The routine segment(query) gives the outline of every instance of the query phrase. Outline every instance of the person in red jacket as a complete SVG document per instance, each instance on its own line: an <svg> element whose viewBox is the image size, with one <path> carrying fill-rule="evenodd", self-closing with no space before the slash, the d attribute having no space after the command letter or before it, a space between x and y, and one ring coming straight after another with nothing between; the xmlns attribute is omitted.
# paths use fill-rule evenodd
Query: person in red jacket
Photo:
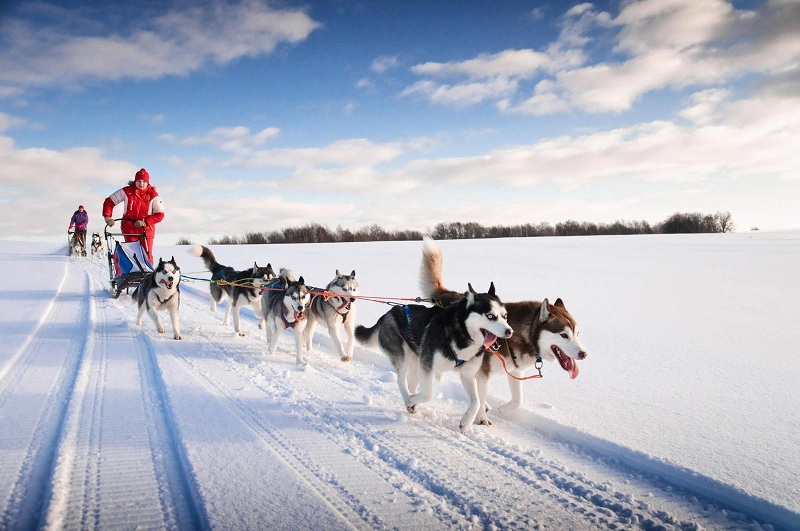
<svg viewBox="0 0 800 531"><path fill-rule="evenodd" d="M153 244L155 233L155 224L161 221L165 214L162 201L155 188L150 185L150 177L147 171L143 167L135 175L134 180L129 181L128 185L114 192L103 203L102 214L108 227L114 226L115 221L112 217L113 207L120 203L124 203L124 211L122 216L121 229L126 241L138 241L144 229L146 236L147 255L151 263L153 263Z"/></svg>

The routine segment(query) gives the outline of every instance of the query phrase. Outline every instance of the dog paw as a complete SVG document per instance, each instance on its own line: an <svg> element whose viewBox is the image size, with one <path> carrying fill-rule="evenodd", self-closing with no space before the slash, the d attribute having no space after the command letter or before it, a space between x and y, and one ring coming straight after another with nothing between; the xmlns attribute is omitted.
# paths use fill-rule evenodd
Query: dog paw
<svg viewBox="0 0 800 531"><path fill-rule="evenodd" d="M158 330L159 333L161 334L165 333L165 328L163 327L159 327Z"/></svg>
<svg viewBox="0 0 800 531"><path fill-rule="evenodd" d="M181 335L179 334L175 334L174 337L175 340L181 340L183 339Z"/></svg>
<svg viewBox="0 0 800 531"><path fill-rule="evenodd" d="M471 429L471 424L467 424L465 425L460 425L459 427L462 434L467 434Z"/></svg>
<svg viewBox="0 0 800 531"><path fill-rule="evenodd" d="M352 360L352 356L344 356L346 357L342 357L341 360L343 362L348 362Z"/></svg>
<svg viewBox="0 0 800 531"><path fill-rule="evenodd" d="M245 336L245 334L241 332L238 332L238 336L243 337Z"/></svg>
<svg viewBox="0 0 800 531"><path fill-rule="evenodd" d="M485 411L487 412L491 411L492 407L487 403L485 405Z"/></svg>
<svg viewBox="0 0 800 531"><path fill-rule="evenodd" d="M475 424L482 425L490 426L493 424L491 420L487 418L484 417L484 418L476 420Z"/></svg>
<svg viewBox="0 0 800 531"><path fill-rule="evenodd" d="M412 405L408 405L407 407L407 411L412 414L416 413L418 410L418 405L416 404Z"/></svg>
<svg viewBox="0 0 800 531"><path fill-rule="evenodd" d="M308 365L308 360L303 358L301 358L297 360L297 365L304 367Z"/></svg>

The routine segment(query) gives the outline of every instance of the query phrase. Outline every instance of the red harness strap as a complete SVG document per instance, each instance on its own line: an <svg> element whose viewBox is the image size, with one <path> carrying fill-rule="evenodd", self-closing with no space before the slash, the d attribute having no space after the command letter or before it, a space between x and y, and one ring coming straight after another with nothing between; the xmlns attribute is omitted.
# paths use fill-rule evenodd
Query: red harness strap
<svg viewBox="0 0 800 531"><path fill-rule="evenodd" d="M533 375L525 377L518 377L510 373L506 367L506 363L502 355L497 351L492 350L493 354L495 354L501 362L502 365L507 375L516 380L521 381L532 379L542 378L543 376L541 373L541 366L537 367L539 374L537 375ZM508 345L506 344L506 345L508 349Z"/></svg>

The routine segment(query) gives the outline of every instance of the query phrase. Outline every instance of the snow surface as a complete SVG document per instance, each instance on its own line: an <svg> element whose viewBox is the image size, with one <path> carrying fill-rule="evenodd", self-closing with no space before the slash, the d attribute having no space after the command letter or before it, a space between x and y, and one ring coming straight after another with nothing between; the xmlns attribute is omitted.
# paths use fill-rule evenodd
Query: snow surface
<svg viewBox="0 0 800 531"><path fill-rule="evenodd" d="M71 258L52 244L0 241L0 528L325 528L541 528L554 529L615 528L800 528L800 368L798 320L800 316L800 232L746 234L509 239L442 242L445 284L452 289L486 289L492 280L506 301L562 298L577 321L588 356L573 382L556 364L545 364L543 379L525 382L523 407L504 418L490 411L494 426L477 426L464 437L457 424L466 407L464 392L454 373L435 385L438 398L411 416L403 407L390 364L383 354L357 347L352 363L340 362L325 331L318 329L308 367L295 366L291 332L284 333L276 356L266 357L266 341L250 309L243 311L244 338L222 325L224 308L211 313L206 282L183 282L181 314L183 341L175 341L165 314L166 335L158 335L151 321L135 327L135 308L128 296L110 299L105 261ZM337 270L356 270L363 296L415 298L422 242L212 247L221 263L244 269L255 261L290 268L313 284L325 286ZM201 261L182 247L157 245L156 256L175 256L185 275L206 278ZM390 306L366 300L357 302L357 323L371 325ZM510 397L504 376L491 381L489 404L496 407Z"/></svg>

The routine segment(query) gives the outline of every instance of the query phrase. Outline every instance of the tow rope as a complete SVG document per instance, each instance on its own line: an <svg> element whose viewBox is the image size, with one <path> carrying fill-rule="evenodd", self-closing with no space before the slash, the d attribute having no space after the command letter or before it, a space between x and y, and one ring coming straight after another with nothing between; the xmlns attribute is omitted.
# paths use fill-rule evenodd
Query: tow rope
<svg viewBox="0 0 800 531"><path fill-rule="evenodd" d="M534 367L538 370L538 374L525 377L518 377L510 373L507 368L506 363L503 356L496 350L492 350L493 354L497 356L500 361L502 365L504 370L508 376L516 380L521 381L526 381L524 380L543 378L541 371L543 365L543 361L541 357L537 354L537 356ZM506 342L506 348L511 356L510 349Z"/></svg>

